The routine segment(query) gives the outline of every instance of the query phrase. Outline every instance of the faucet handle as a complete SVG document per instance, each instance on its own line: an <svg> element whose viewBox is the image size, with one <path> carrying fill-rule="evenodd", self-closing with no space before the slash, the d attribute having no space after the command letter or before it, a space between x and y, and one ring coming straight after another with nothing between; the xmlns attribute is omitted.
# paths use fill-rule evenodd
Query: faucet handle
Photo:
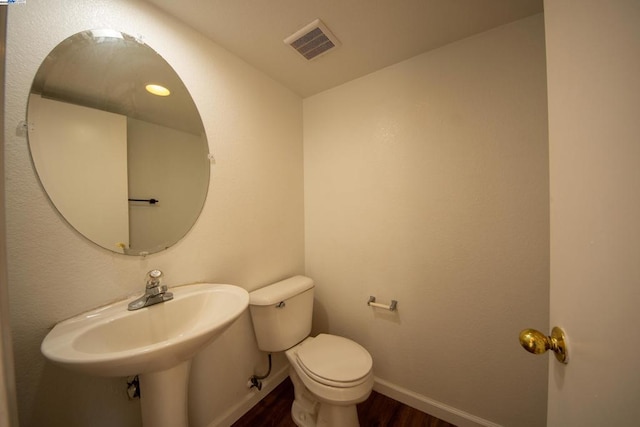
<svg viewBox="0 0 640 427"><path fill-rule="evenodd" d="M159 269L155 269L148 272L147 275L146 288L148 289L158 287L160 284L161 278L163 274L162 271L158 270Z"/></svg>

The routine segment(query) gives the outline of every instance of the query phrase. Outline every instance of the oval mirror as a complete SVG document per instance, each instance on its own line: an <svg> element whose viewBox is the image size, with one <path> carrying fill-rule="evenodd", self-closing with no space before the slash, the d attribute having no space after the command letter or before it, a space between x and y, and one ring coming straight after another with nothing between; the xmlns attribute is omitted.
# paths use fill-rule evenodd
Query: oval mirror
<svg viewBox="0 0 640 427"><path fill-rule="evenodd" d="M41 183L52 203L69 224L89 240L108 250L129 255L145 255L166 249L184 236L197 220L205 201L209 182L210 163L207 139L199 113L187 89L170 65L150 47L133 37L114 30L92 30L73 35L59 44L44 60L35 77L29 97L27 114L29 147L34 165ZM151 84L166 88L168 93L157 95L145 88Z"/></svg>

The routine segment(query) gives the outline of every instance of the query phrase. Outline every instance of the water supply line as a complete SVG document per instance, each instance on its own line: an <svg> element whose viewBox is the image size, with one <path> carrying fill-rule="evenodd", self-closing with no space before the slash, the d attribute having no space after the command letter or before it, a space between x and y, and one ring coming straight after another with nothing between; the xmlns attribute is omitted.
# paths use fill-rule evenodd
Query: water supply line
<svg viewBox="0 0 640 427"><path fill-rule="evenodd" d="M250 389L256 387L260 392L262 388L262 380L266 378L270 375L272 368L272 355L270 352L268 355L268 370L266 374L261 376L257 375L254 375L250 377L248 384L247 384Z"/></svg>
<svg viewBox="0 0 640 427"><path fill-rule="evenodd" d="M141 395L140 391L139 376L135 375L127 378L127 395L129 400L139 399Z"/></svg>

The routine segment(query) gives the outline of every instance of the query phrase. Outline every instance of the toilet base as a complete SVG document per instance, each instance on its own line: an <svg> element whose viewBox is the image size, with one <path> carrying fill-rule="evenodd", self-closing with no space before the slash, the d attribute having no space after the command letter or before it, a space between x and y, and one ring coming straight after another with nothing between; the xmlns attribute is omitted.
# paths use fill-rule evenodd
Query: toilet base
<svg viewBox="0 0 640 427"><path fill-rule="evenodd" d="M299 427L359 427L356 404L344 405L345 406L331 404L320 401L314 396L307 389L293 367L290 367L289 372L291 380L294 386L294 392L295 396L291 411L292 418L295 424Z"/></svg>
<svg viewBox="0 0 640 427"><path fill-rule="evenodd" d="M333 427L337 426L352 427L359 427L359 423L356 405L339 406L328 404L320 404L318 414L316 425L318 427Z"/></svg>

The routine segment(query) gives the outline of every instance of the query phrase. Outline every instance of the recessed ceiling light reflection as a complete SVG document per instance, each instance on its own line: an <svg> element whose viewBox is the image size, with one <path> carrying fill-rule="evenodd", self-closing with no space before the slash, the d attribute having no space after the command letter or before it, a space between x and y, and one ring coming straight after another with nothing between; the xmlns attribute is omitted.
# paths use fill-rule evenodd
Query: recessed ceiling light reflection
<svg viewBox="0 0 640 427"><path fill-rule="evenodd" d="M145 86L145 88L148 92L154 95L161 96L168 96L170 95L170 91L166 87L156 84L149 84Z"/></svg>

